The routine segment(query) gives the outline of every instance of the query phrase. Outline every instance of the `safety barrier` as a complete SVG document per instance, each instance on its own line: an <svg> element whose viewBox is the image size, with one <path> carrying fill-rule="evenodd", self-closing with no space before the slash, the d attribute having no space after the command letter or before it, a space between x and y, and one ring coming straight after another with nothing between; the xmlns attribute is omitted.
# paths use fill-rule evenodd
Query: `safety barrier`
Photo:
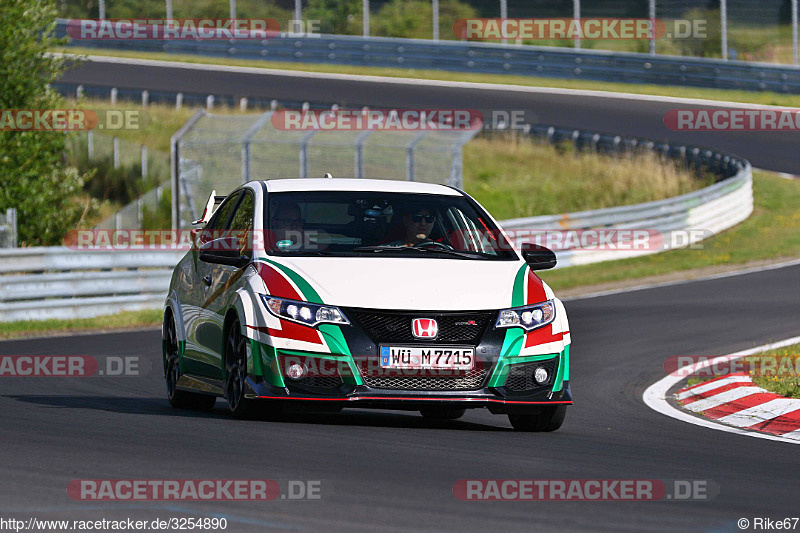
<svg viewBox="0 0 800 533"><path fill-rule="evenodd" d="M770 91L795 94L800 93L800 67L741 61L566 48L453 41L432 41L428 40L337 35L314 35L309 37L295 38L283 36L262 40L72 40L71 45L93 48L204 55L229 58L382 67L391 67L539 76L560 78L759 91ZM55 33L61 37L66 36L66 20L60 20Z"/></svg>

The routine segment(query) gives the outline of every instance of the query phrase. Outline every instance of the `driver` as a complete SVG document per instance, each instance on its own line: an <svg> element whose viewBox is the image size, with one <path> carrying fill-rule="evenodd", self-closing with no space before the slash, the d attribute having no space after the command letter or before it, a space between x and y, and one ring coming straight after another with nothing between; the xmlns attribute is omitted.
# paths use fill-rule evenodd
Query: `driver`
<svg viewBox="0 0 800 533"><path fill-rule="evenodd" d="M293 203L279 205L272 218L271 228L273 232L274 246L285 249L295 249L303 245L304 221L300 208L297 204Z"/></svg>
<svg viewBox="0 0 800 533"><path fill-rule="evenodd" d="M399 246L410 247L430 240L430 234L433 228L435 217L432 210L426 207L422 207L403 215L401 221L404 234L401 238L386 244L389 246Z"/></svg>

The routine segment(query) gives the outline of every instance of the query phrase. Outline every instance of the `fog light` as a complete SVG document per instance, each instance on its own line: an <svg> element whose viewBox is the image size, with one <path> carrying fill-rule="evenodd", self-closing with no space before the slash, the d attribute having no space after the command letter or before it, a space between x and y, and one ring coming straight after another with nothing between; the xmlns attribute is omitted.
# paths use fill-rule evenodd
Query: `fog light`
<svg viewBox="0 0 800 533"><path fill-rule="evenodd" d="M547 382L549 377L548 371L543 367L537 367L534 373L534 378L537 384L541 385Z"/></svg>
<svg viewBox="0 0 800 533"><path fill-rule="evenodd" d="M287 376L292 379L296 380L302 378L306 372L305 366L298 364L294 364L289 367L287 372Z"/></svg>

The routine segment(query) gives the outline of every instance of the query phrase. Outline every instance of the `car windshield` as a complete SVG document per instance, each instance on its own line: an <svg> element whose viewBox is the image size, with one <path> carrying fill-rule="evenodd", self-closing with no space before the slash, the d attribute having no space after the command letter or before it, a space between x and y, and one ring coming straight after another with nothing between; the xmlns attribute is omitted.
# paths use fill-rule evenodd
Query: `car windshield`
<svg viewBox="0 0 800 533"><path fill-rule="evenodd" d="M475 203L463 196L352 191L302 191L304 192L269 193L265 216L266 237L265 248L268 254L298 256L331 255L351 256L408 257L424 256L453 259L514 260L519 258L501 232Z"/></svg>

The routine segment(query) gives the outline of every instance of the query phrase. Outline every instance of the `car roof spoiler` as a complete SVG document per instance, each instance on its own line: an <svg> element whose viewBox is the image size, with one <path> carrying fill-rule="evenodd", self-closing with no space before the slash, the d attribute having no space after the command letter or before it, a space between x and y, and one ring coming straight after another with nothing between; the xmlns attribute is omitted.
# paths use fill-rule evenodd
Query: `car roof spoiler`
<svg viewBox="0 0 800 533"><path fill-rule="evenodd" d="M201 218L192 222L193 225L206 224L210 219L213 215L216 210L224 200L225 200L226 196L220 196L216 194L216 190L212 190L209 197L204 210L203 214Z"/></svg>

